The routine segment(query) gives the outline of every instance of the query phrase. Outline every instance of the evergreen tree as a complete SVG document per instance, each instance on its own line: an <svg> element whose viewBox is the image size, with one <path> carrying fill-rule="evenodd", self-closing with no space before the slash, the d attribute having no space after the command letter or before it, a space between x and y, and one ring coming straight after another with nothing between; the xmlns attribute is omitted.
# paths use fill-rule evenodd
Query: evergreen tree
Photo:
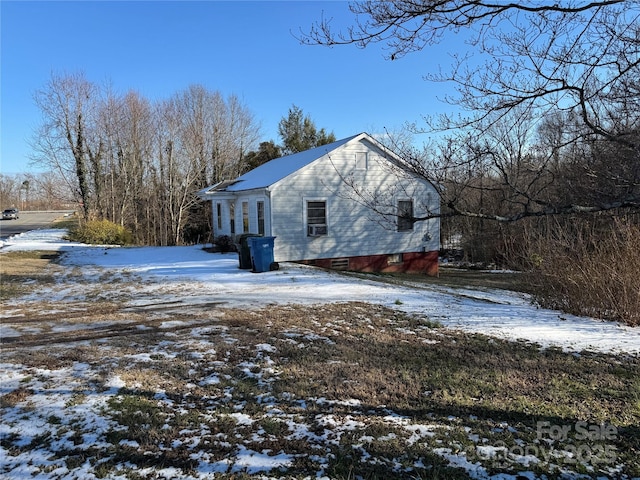
<svg viewBox="0 0 640 480"><path fill-rule="evenodd" d="M336 141L335 135L331 131L328 135L324 128L317 130L314 121L307 115L305 116L302 110L294 104L289 110L287 117L283 117L280 122L278 128L278 132L282 140L282 152L286 155L292 154L300 152Z"/></svg>
<svg viewBox="0 0 640 480"><path fill-rule="evenodd" d="M282 156L280 147L275 144L273 140L260 143L258 151L252 151L247 154L244 159L245 171L251 170L271 160Z"/></svg>

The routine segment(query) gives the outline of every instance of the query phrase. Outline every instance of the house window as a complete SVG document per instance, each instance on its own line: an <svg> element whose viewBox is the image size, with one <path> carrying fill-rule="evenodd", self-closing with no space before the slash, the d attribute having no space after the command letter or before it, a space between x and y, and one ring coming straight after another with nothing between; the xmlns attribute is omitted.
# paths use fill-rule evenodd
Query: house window
<svg viewBox="0 0 640 480"><path fill-rule="evenodd" d="M399 200L398 205L397 232L412 231L414 222L413 219L413 200Z"/></svg>
<svg viewBox="0 0 640 480"><path fill-rule="evenodd" d="M229 206L230 216L230 231L231 235L235 235L235 203L231 202Z"/></svg>
<svg viewBox="0 0 640 480"><path fill-rule="evenodd" d="M313 237L318 236L327 235L327 214L326 201L307 201L306 208L307 206L307 236Z"/></svg>
<svg viewBox="0 0 640 480"><path fill-rule="evenodd" d="M355 168L358 170L366 170L367 168L367 153L365 152L356 152L355 155Z"/></svg>
<svg viewBox="0 0 640 480"><path fill-rule="evenodd" d="M219 202L217 202L216 205L217 226L217 230L220 231L222 230L222 204Z"/></svg>
<svg viewBox="0 0 640 480"><path fill-rule="evenodd" d="M258 232L260 235L264 235L265 233L264 208L264 201L257 201L257 214L258 228Z"/></svg>
<svg viewBox="0 0 640 480"><path fill-rule="evenodd" d="M243 203L242 201L242 217L243 229L243 233L245 233L249 232L249 202L244 201Z"/></svg>

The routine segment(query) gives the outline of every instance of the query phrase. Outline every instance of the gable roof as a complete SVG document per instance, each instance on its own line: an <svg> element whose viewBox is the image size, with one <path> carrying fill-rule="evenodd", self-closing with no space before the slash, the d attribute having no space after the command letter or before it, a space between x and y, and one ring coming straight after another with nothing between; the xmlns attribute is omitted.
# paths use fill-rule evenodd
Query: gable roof
<svg viewBox="0 0 640 480"><path fill-rule="evenodd" d="M265 188L281 180L323 156L341 147L353 139L362 135L367 135L361 133L335 142L317 147L298 153L274 159L264 164L257 167L232 181L224 181L200 191L198 195L204 195L211 194L215 192L236 192L255 189Z"/></svg>

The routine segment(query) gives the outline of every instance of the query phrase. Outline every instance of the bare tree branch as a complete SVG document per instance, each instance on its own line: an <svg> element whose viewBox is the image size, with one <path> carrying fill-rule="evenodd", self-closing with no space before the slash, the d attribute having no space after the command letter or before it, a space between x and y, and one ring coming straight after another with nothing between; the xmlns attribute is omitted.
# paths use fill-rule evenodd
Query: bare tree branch
<svg viewBox="0 0 640 480"><path fill-rule="evenodd" d="M531 217L637 208L640 199L640 1L509 2L461 0L364 0L350 3L355 23L345 31L333 31L330 19L323 19L301 38L304 43L326 45L353 44L364 48L375 42L385 45L390 60L437 45L447 34L465 33L468 51L452 52L454 62L450 69L427 73L426 80L452 83L458 93L443 100L468 113L458 117L446 112L427 120L426 128L412 127L416 133L438 133L438 141L421 152L405 149L402 168L437 185L444 208L439 218L462 216L508 223ZM390 216L391 206L352 185L356 197L380 215ZM391 151L404 150L392 144Z"/></svg>

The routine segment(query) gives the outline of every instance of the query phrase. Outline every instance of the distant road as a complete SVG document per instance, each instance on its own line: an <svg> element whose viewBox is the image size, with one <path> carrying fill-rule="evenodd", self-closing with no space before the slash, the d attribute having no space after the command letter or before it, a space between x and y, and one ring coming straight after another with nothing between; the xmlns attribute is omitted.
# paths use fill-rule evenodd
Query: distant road
<svg viewBox="0 0 640 480"><path fill-rule="evenodd" d="M51 223L55 220L73 212L74 211L21 211L18 220L2 220L0 214L0 240L4 240L13 235L32 230L47 228L51 227Z"/></svg>

